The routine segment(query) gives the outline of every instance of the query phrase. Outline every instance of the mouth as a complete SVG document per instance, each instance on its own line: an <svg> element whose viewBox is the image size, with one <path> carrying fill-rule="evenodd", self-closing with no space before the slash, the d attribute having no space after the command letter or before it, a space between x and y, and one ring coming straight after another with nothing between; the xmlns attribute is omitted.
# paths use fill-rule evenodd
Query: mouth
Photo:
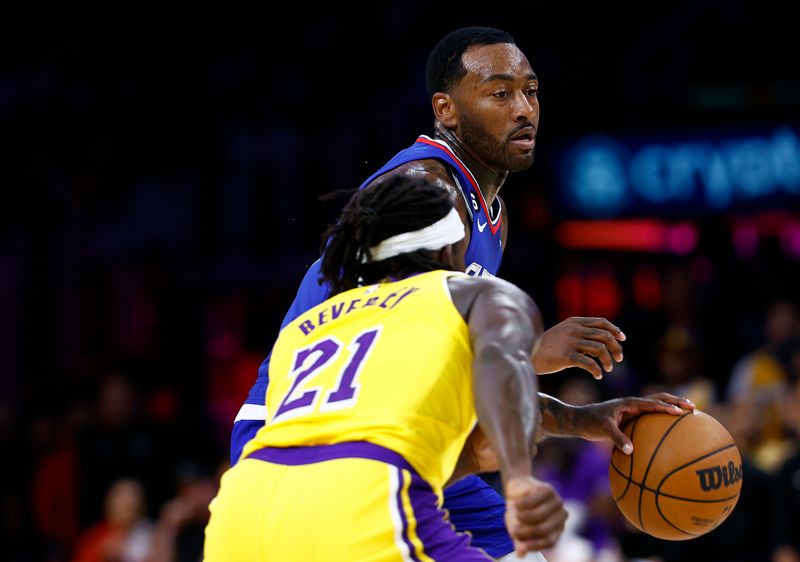
<svg viewBox="0 0 800 562"><path fill-rule="evenodd" d="M535 129L532 127L526 127L515 133L509 138L510 143L524 150L532 150L535 143Z"/></svg>

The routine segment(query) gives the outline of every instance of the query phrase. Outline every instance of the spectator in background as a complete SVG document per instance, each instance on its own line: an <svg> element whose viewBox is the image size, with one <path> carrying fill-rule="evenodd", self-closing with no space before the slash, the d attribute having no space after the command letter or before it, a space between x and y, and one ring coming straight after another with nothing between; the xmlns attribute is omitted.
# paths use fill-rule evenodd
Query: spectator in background
<svg viewBox="0 0 800 562"><path fill-rule="evenodd" d="M81 491L78 480L78 454L77 437L85 428L89 420L89 406L84 396L80 394L66 400L58 407L49 408L50 423L52 424L52 441L38 456L32 470L31 502L36 528L47 541L49 550L56 559L61 559L70 552L80 531L79 510ZM61 396L68 395L62 391Z"/></svg>
<svg viewBox="0 0 800 562"><path fill-rule="evenodd" d="M777 299L770 304L763 319L763 343L755 349L746 353L738 359L732 370L727 390L727 398L737 399L752 391L768 391L782 384L786 379L786 371L778 355L782 346L799 335L800 324L796 307L793 303L785 299Z"/></svg>
<svg viewBox="0 0 800 562"><path fill-rule="evenodd" d="M177 494L163 505L156 523L148 562L199 562L203 556L204 531L209 518L209 504L217 492L219 480L227 465L227 460L216 467L216 471L209 470L197 462L189 461L179 463L177 470Z"/></svg>
<svg viewBox="0 0 800 562"><path fill-rule="evenodd" d="M684 396L693 402L700 410L706 410L717 400L717 388L713 381L699 373L699 356L698 347L692 332L684 326L672 325L663 335L657 345L657 364L660 381L652 383L649 387L645 389L645 394L664 392Z"/></svg>
<svg viewBox="0 0 800 562"><path fill-rule="evenodd" d="M780 398L785 391L788 377L782 353L787 345L799 335L800 324L796 306L791 301L784 299L776 299L769 305L763 320L763 343L755 349L743 355L734 365L727 389L727 397L730 402L751 411L760 424L760 432L752 436L748 445L754 462L765 471L772 472L785 460L787 452L783 449L784 437L780 409Z"/></svg>
<svg viewBox="0 0 800 562"><path fill-rule="evenodd" d="M134 476L147 490L152 505L158 506L173 494L173 480L164 476L174 474L175 458L174 450L181 442L173 442L173 435L165 431L163 427L150 421L144 410L140 393L126 372L109 372L100 379L93 407L93 420L79 436L78 479L80 494L81 525L85 525L97 520L105 492L112 482L122 477Z"/></svg>
<svg viewBox="0 0 800 562"><path fill-rule="evenodd" d="M84 531L79 538L72 557L72 562L147 562L153 533L153 523L146 515L146 499L144 489L139 481L129 478L124 478L114 482L107 491L104 504L104 519Z"/></svg>
<svg viewBox="0 0 800 562"><path fill-rule="evenodd" d="M774 480L777 517L775 528L776 549L773 556L773 562L800 562L800 340L794 341L788 353L788 376L790 383L787 391L781 401L781 408L783 424L789 437L791 455L782 464L777 471Z"/></svg>

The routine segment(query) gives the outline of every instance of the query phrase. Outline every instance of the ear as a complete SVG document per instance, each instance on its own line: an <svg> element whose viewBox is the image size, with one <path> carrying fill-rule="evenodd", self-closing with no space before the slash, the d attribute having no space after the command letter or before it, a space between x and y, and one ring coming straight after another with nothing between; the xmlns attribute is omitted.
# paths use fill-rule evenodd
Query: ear
<svg viewBox="0 0 800 562"><path fill-rule="evenodd" d="M438 92L432 96L432 105L435 119L443 124L446 128L456 128L459 118L457 107L453 99L449 94Z"/></svg>

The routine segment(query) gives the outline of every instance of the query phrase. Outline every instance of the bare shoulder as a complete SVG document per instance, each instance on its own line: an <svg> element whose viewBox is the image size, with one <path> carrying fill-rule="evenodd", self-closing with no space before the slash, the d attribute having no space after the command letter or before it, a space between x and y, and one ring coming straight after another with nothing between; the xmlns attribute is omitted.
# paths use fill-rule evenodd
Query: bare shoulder
<svg viewBox="0 0 800 562"><path fill-rule="evenodd" d="M405 176L421 176L430 179L439 179L449 183L453 183L448 167L444 162L434 158L414 160L402 164L378 177L381 178L400 175Z"/></svg>
<svg viewBox="0 0 800 562"><path fill-rule="evenodd" d="M407 162L383 174L374 180L373 182L396 176L417 177L426 179L435 185L450 192L455 206L463 205L463 199L460 195L460 191L452 176L448 167L445 163L437 159L431 158L427 159L414 160Z"/></svg>
<svg viewBox="0 0 800 562"><path fill-rule="evenodd" d="M507 307L512 310L516 309L523 315L537 315L538 309L532 297L516 285L500 278L494 277L480 277L452 276L448 281L448 286L454 303L462 314L466 318L477 300L481 300L494 307Z"/></svg>

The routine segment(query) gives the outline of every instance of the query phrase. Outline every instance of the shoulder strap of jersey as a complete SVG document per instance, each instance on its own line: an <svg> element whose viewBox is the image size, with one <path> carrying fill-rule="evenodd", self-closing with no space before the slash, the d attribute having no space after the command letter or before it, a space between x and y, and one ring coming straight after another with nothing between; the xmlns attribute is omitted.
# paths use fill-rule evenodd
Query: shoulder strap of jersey
<svg viewBox="0 0 800 562"><path fill-rule="evenodd" d="M377 177L410 161L433 158L438 159L448 164L454 177L458 180L457 184L461 187L462 193L467 201L467 208L472 212L467 194L469 190L479 203L489 223L490 229L493 235L499 230L501 223L500 217L493 221L476 179L472 173L445 142L422 134L417 139L415 143L409 147L398 152L391 160L370 176L361 184L360 189L371 183Z"/></svg>

